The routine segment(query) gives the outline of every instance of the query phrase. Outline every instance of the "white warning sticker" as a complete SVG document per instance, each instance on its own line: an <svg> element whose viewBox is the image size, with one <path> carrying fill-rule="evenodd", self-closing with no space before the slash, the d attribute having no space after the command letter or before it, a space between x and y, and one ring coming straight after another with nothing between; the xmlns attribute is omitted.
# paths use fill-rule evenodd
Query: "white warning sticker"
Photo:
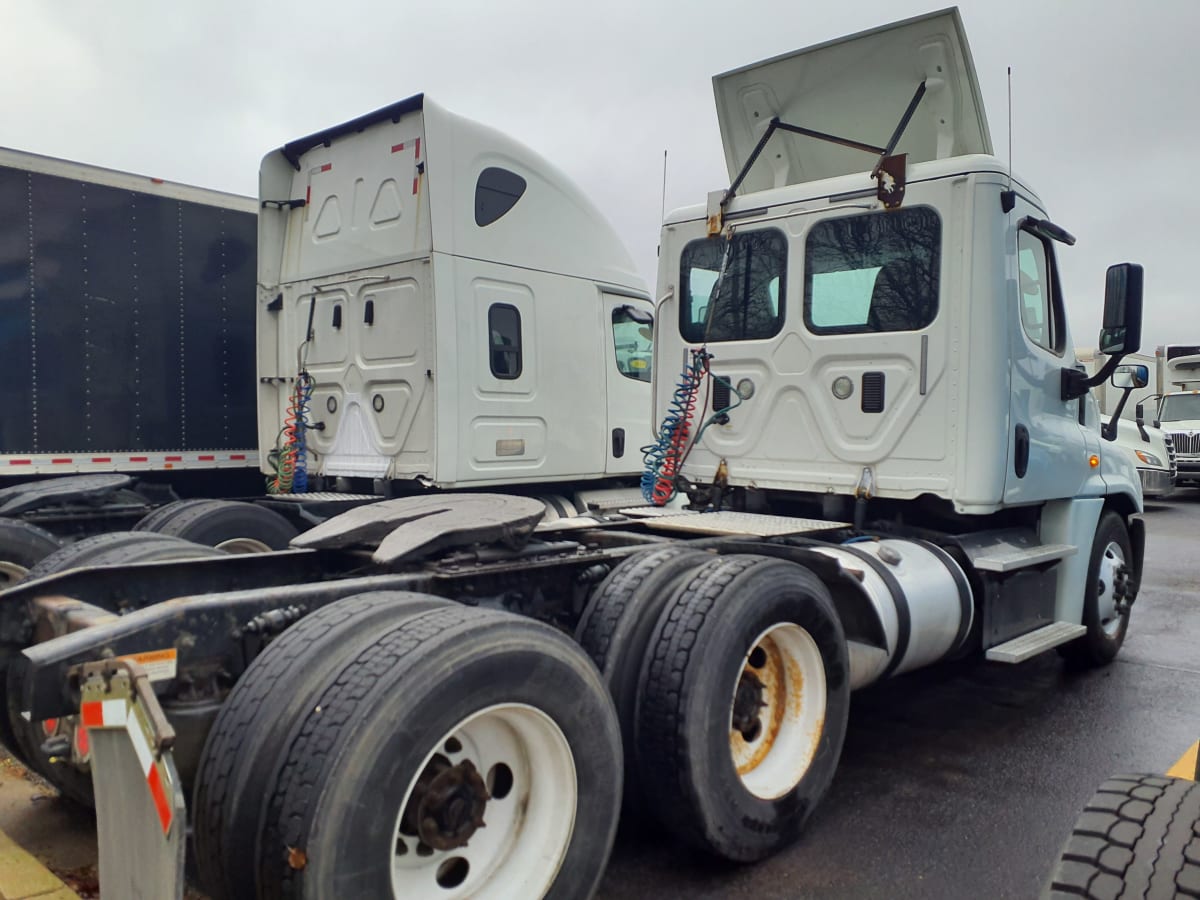
<svg viewBox="0 0 1200 900"><path fill-rule="evenodd" d="M126 655L121 657L137 663L145 670L151 682L175 679L177 672L177 648L172 648L158 650Z"/></svg>

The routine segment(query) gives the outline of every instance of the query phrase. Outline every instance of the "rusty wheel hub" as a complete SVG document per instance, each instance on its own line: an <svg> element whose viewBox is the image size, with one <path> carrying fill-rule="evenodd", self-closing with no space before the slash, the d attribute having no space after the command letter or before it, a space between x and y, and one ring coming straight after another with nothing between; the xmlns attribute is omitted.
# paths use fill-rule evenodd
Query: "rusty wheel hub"
<svg viewBox="0 0 1200 900"><path fill-rule="evenodd" d="M485 826L483 815L490 796L483 778L470 760L464 760L454 766L440 753L432 759L421 774L403 817L403 827L409 833L415 833L424 844L435 850L450 850L466 846L475 831Z"/></svg>
<svg viewBox="0 0 1200 900"><path fill-rule="evenodd" d="M747 741L753 740L761 730L760 712L766 705L764 697L764 685L754 672L744 669L740 677L735 694L731 718L731 727L742 734Z"/></svg>

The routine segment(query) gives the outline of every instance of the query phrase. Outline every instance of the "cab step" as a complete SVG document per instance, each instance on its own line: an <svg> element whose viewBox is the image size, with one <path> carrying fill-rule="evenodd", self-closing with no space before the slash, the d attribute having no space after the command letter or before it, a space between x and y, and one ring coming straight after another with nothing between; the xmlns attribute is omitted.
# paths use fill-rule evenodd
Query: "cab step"
<svg viewBox="0 0 1200 900"><path fill-rule="evenodd" d="M987 660L997 662L1013 664L1022 662L1042 652L1075 639L1085 634L1087 629L1084 625L1058 621L1048 624L1025 634L989 648L985 655Z"/></svg>

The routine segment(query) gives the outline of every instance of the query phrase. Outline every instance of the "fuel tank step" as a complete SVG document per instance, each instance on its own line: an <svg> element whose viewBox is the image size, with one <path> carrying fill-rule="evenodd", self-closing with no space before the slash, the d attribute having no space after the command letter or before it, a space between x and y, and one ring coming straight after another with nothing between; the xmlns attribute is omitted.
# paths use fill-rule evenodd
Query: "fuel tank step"
<svg viewBox="0 0 1200 900"><path fill-rule="evenodd" d="M985 655L987 660L1004 663L1020 663L1044 651L1068 642L1085 634L1087 629L1083 625L1064 622L1054 622L988 649Z"/></svg>

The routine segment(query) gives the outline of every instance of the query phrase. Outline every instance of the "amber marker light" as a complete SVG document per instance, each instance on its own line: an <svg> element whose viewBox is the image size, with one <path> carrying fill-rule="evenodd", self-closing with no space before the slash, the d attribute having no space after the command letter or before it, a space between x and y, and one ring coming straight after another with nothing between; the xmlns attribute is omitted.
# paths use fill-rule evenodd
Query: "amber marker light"
<svg viewBox="0 0 1200 900"><path fill-rule="evenodd" d="M1100 464L1100 459L1098 455L1092 454L1089 458L1089 464L1091 468L1097 468Z"/></svg>

